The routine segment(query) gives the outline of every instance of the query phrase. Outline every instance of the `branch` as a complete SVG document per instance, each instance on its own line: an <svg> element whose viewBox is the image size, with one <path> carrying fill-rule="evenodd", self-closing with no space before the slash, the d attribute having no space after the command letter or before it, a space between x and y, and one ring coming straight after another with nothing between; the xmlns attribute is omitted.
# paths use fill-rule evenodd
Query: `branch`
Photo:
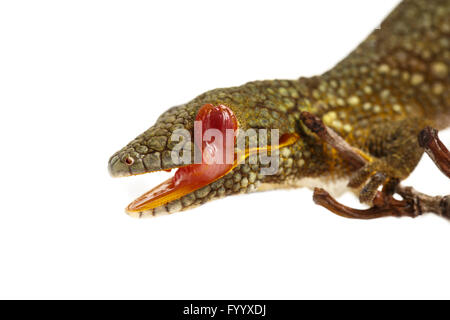
<svg viewBox="0 0 450 320"><path fill-rule="evenodd" d="M375 199L373 201L373 206L368 209L357 209L346 206L336 201L328 192L321 188L314 188L313 200L315 203L324 207L336 214L346 218L367 219L371 219L390 216L400 217L405 216L412 217L416 217L424 213L429 212L437 214L445 218L450 219L450 196L437 196L433 197L419 192L410 187L398 187L397 191L405 200L397 200L383 192L377 192Z"/></svg>

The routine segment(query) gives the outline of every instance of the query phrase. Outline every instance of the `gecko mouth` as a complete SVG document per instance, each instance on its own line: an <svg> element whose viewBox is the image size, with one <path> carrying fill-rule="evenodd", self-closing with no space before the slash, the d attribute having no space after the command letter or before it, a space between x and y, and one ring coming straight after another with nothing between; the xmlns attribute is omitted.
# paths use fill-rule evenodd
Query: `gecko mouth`
<svg viewBox="0 0 450 320"><path fill-rule="evenodd" d="M233 156L236 134L238 127L238 123L236 117L229 107L222 105L215 106L210 104L205 104L198 111L195 121L200 124L199 129L201 129L200 135L203 139L200 141L194 141L195 145L201 152L201 163L183 166L178 168L174 176L144 194L129 204L126 210L129 213L147 211L161 206L178 199L203 187L219 179L234 169L238 163L237 158Z"/></svg>
<svg viewBox="0 0 450 320"><path fill-rule="evenodd" d="M209 165L204 163L200 164L187 165L178 169L173 177L167 180L139 197L127 206L126 211L129 213L147 211L164 205L172 201L176 200L201 188L219 179L232 171L237 164L228 165L224 164Z"/></svg>
<svg viewBox="0 0 450 320"><path fill-rule="evenodd" d="M128 213L141 212L153 209L164 205L170 202L178 199L216 181L231 172L236 166L245 161L250 155L255 154L262 150L270 152L274 146L267 146L262 148L247 149L241 154L235 156L235 161L231 164L210 164L206 163L189 165L178 168L174 176L139 197L127 206L126 210ZM293 144L298 140L299 136L294 133L287 133L282 136L279 143L276 146L277 149Z"/></svg>
<svg viewBox="0 0 450 320"><path fill-rule="evenodd" d="M231 109L223 105L214 106L210 104L205 104L199 111L195 120L201 124L201 133L202 141L199 142L195 141L195 146L201 150L201 163L197 164L191 164L179 167L174 176L145 193L128 205L126 209L127 213L132 213L148 211L167 204L206 186L225 176L252 154L257 153L262 150L269 151L275 147L278 149L285 146L293 144L298 139L298 135L294 133L283 134L278 144L249 149L235 154L235 144L238 127L238 123L236 118ZM214 134L207 134L211 128Z"/></svg>

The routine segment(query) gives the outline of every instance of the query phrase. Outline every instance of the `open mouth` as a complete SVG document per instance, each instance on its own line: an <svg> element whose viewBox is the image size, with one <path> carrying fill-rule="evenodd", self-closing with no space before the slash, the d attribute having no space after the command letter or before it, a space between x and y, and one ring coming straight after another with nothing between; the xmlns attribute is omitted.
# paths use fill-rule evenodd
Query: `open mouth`
<svg viewBox="0 0 450 320"><path fill-rule="evenodd" d="M195 120L198 124L198 128L201 132L199 136L203 138L199 141L194 141L196 148L201 151L201 159L200 163L189 164L179 167L174 176L145 193L139 197L127 206L126 211L130 213L142 212L151 210L167 204L206 186L216 181L229 173L251 155L257 153L263 149L267 152L274 148L278 149L294 143L298 138L298 134L284 134L280 139L279 144L249 149L248 147L245 152L235 153L235 146L238 124L236 117L229 107L222 105L214 106L210 104L205 104L198 112ZM213 134L208 134L208 130L211 130Z"/></svg>
<svg viewBox="0 0 450 320"><path fill-rule="evenodd" d="M231 109L223 105L215 106L206 103L198 112L195 120L198 125L198 129L201 137L205 137L205 135L210 129L215 134L201 141L194 141L195 147L201 150L201 159L200 163L189 164L181 167L177 170L174 176L144 194L128 205L126 209L127 213L147 211L166 204L167 203L178 199L219 179L231 171L237 165L238 161L230 156L234 151L234 145L236 132L238 128L237 120ZM230 138L227 139L227 131Z"/></svg>
<svg viewBox="0 0 450 320"><path fill-rule="evenodd" d="M228 165L219 165L193 164L178 169L174 176L142 195L127 206L126 210L128 213L145 211L153 209L178 199L207 185L221 178L231 171L238 164Z"/></svg>

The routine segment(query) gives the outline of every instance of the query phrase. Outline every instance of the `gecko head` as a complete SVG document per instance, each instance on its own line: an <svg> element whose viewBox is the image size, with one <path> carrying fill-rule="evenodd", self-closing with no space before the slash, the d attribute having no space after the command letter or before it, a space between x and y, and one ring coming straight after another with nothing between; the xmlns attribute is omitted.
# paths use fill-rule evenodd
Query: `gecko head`
<svg viewBox="0 0 450 320"><path fill-rule="evenodd" d="M189 209L214 199L230 195L255 191L265 177L278 169L277 165L279 149L290 146L298 139L298 135L293 132L285 117L260 105L239 98L229 89L218 89L206 93L186 104L169 109L160 116L154 125L112 156L108 164L110 174L114 177L130 176L164 170L169 171L176 168L176 173L169 179L145 193L127 206L126 212L135 217L152 216Z"/></svg>

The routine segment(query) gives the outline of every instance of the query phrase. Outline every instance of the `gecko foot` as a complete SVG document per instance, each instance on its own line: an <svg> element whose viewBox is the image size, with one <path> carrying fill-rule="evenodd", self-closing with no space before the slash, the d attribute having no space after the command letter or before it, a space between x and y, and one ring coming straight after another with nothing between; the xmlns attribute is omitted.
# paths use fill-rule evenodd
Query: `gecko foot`
<svg viewBox="0 0 450 320"><path fill-rule="evenodd" d="M382 161L376 159L369 163L368 163L358 170L351 176L347 186L351 188L359 188L365 183L359 194L359 199L361 203L366 203L370 204L374 199L380 186L389 185L390 194L393 194L395 189L396 183L398 185L399 179L395 177L395 173Z"/></svg>
<svg viewBox="0 0 450 320"><path fill-rule="evenodd" d="M301 117L306 126L325 142L335 148L342 158L347 160L358 169L349 181L349 187L358 187L368 180L366 184L362 189L359 197L361 202L372 202L372 206L367 209L357 209L346 206L338 202L326 190L319 188L315 188L313 198L315 203L324 207L341 217L360 219L371 219L390 216L401 217L405 216L416 217L425 213L433 213L450 220L450 195L442 196L430 196L419 192L410 187L404 187L399 184L399 179L394 177L387 164L376 159L369 161L367 157L361 157L362 153L349 145L336 133L318 118L311 114L304 112ZM446 176L450 178L450 153L440 140L435 129L428 127L421 131L418 137L419 144ZM399 195L404 199L398 200L393 197L394 193ZM383 185L382 191L378 191L379 185Z"/></svg>

